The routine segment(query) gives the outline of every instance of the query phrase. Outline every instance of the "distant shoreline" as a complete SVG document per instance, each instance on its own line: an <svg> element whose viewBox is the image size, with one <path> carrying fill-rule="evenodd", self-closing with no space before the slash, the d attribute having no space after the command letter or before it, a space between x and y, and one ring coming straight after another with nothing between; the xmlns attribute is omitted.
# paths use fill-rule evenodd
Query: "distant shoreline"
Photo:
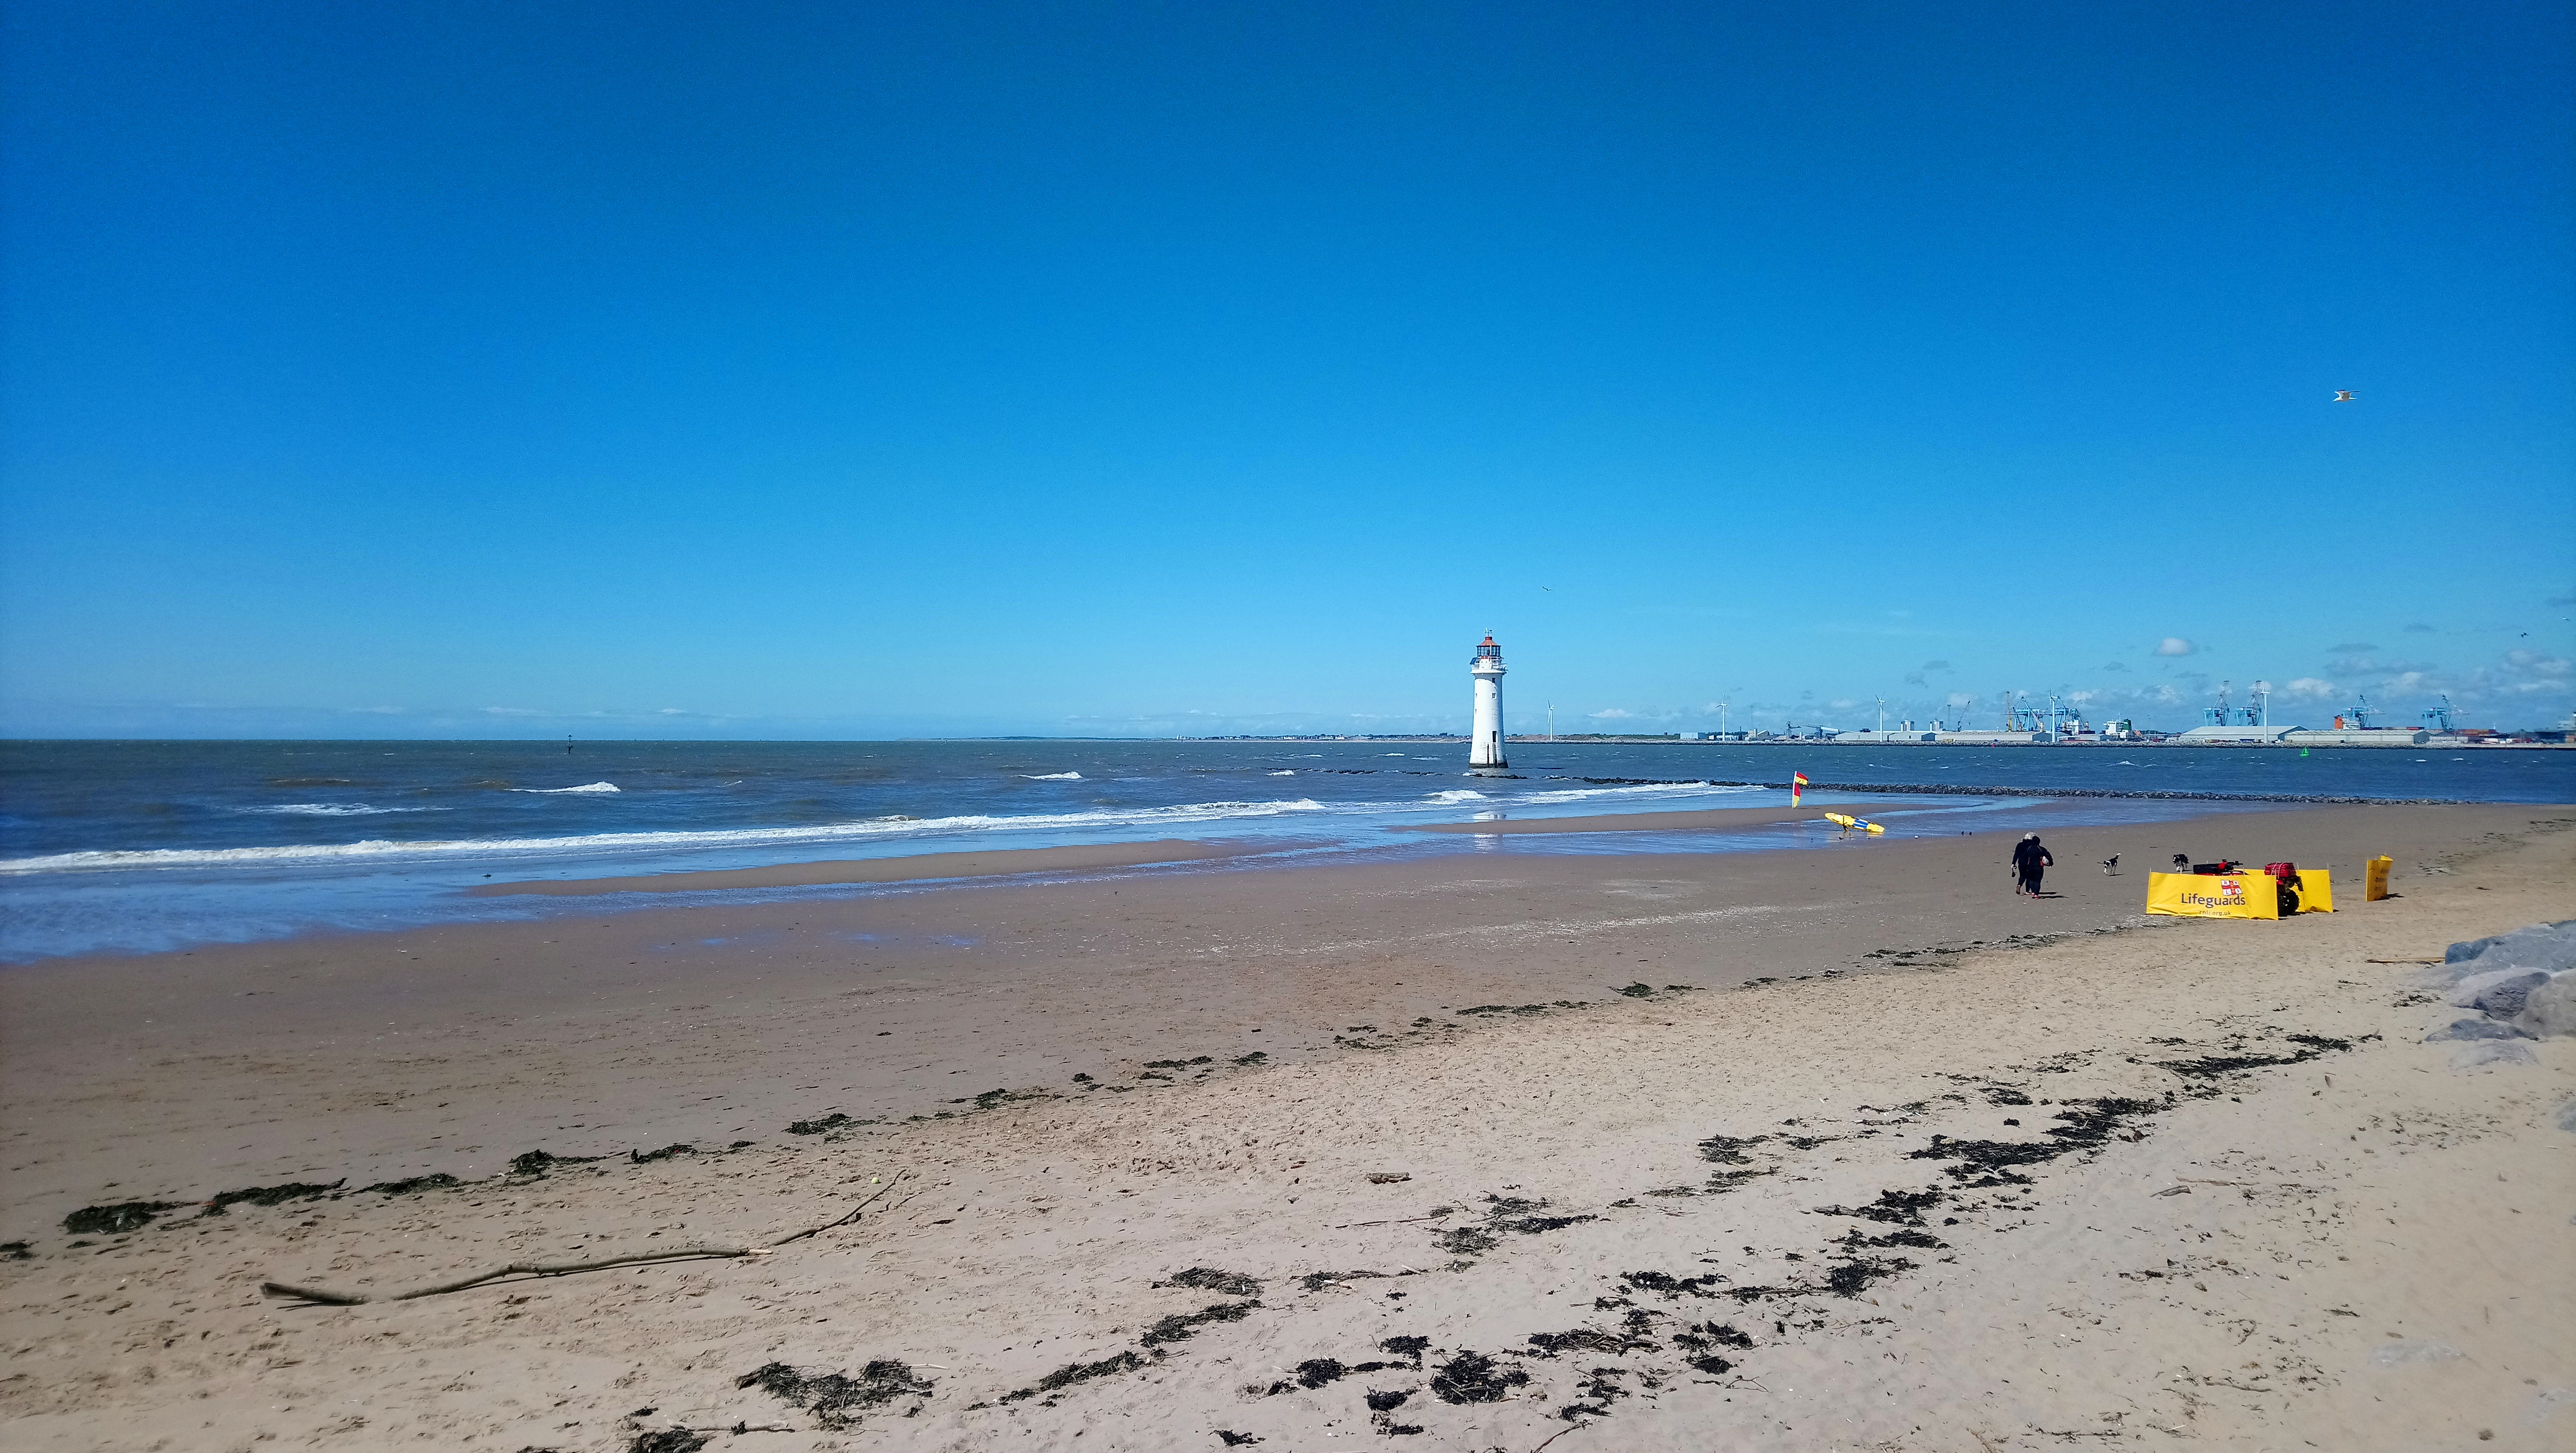
<svg viewBox="0 0 2576 1453"><path fill-rule="evenodd" d="M2372 743L2353 742L2124 740L2051 742L2002 740L1914 741L1890 738L1859 741L1796 737L1730 738L1681 738L1670 734L1633 736L1592 734L1530 735L1506 734L1507 745L1592 745L1706 747L1844 747L1967 748L2175 749L2204 750L2224 748L2379 751L2406 749L2472 750L2482 752L2505 750L2576 750L2576 743L2505 741L2475 744L2445 741ZM1312 735L1188 737L1169 740L1232 743L1393 742L1466 745L1464 734L1412 735ZM1143 742L1165 738L1136 738Z"/></svg>

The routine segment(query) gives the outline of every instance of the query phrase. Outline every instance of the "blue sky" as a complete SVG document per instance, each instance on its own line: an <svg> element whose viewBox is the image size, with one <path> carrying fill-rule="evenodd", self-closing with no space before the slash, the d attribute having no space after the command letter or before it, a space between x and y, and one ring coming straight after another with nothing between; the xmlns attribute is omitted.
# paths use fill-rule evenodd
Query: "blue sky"
<svg viewBox="0 0 2576 1453"><path fill-rule="evenodd" d="M1488 629L1506 645L1514 726L1678 728L1751 723L1997 714L2000 691L2083 693L2096 713L2188 726L2221 680L2274 682L2277 719L2326 719L2361 692L2407 716L2445 690L2481 725L2545 725L2576 708L2576 27L2564 5L310 5L20 1L0 32L0 730L16 735L713 736L1464 729L1469 648Z"/></svg>

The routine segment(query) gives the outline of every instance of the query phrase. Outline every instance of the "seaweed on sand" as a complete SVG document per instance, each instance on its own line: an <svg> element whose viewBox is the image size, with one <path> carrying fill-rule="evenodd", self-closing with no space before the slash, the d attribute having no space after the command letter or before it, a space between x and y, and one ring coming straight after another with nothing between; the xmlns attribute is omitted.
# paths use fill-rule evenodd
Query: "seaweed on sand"
<svg viewBox="0 0 2576 1453"><path fill-rule="evenodd" d="M1249 1297L1258 1296L1262 1283L1249 1275L1205 1267L1193 1267L1173 1274L1165 1280L1152 1283L1155 1288L1183 1288L1214 1291L1227 1295Z"/></svg>
<svg viewBox="0 0 2576 1453"><path fill-rule="evenodd" d="M1755 1345L1752 1339L1729 1323L1706 1322L1683 1329L1672 1334L1672 1340L1678 1345L1695 1352L1704 1352L1713 1345L1747 1350Z"/></svg>
<svg viewBox="0 0 2576 1453"><path fill-rule="evenodd" d="M1380 1350L1409 1360L1410 1366L1418 1370L1422 1367L1424 1354L1429 1344L1429 1338L1421 1336L1406 1335L1387 1338L1378 1343Z"/></svg>
<svg viewBox="0 0 2576 1453"><path fill-rule="evenodd" d="M808 1373L775 1361L736 1379L738 1389L756 1386L798 1408L812 1412L825 1429L849 1428L860 1414L903 1396L930 1397L934 1385L900 1360L884 1359L868 1362L856 1377L838 1373Z"/></svg>
<svg viewBox="0 0 2576 1453"><path fill-rule="evenodd" d="M1528 1341L1541 1357L1553 1359L1568 1349L1621 1355L1634 1350L1655 1350L1661 1345L1654 1340L1624 1332L1612 1332L1589 1328L1576 1328L1565 1332L1529 1334Z"/></svg>
<svg viewBox="0 0 2576 1453"><path fill-rule="evenodd" d="M1142 1345L1152 1347L1190 1338L1198 1327L1215 1323L1238 1321L1262 1305L1256 1300L1213 1304L1195 1313L1167 1315L1150 1325L1139 1338Z"/></svg>
<svg viewBox="0 0 2576 1453"><path fill-rule="evenodd" d="M788 1133L799 1135L823 1134L846 1127L859 1126L874 1123L873 1121L855 1119L847 1114L835 1111L824 1116L792 1122L787 1128Z"/></svg>
<svg viewBox="0 0 2576 1453"><path fill-rule="evenodd" d="M1007 1403L1058 1391L1084 1381L1136 1370L1146 1365L1145 1360L1130 1349L1096 1362L1070 1364L1049 1374L1032 1387L1016 1390L1003 1396L999 1401Z"/></svg>
<svg viewBox="0 0 2576 1453"><path fill-rule="evenodd" d="M1557 1409L1557 1417L1571 1423L1581 1417L1606 1417L1611 1411L1609 1404L1611 1399L1630 1395L1614 1380L1626 1370L1614 1367L1597 1367L1590 1370L1586 1381L1577 1389L1590 1401L1578 1401Z"/></svg>
<svg viewBox="0 0 2576 1453"><path fill-rule="evenodd" d="M1298 1384L1309 1390L1320 1388L1345 1376L1351 1370L1336 1359L1327 1357L1304 1360L1294 1370Z"/></svg>
<svg viewBox="0 0 2576 1453"><path fill-rule="evenodd" d="M235 1204L248 1204L266 1207L281 1204L287 1201L320 1199L339 1190L346 1183L345 1178L331 1184L289 1183L221 1192L207 1202L200 1216L220 1216L228 1213L228 1207Z"/></svg>
<svg viewBox="0 0 2576 1453"><path fill-rule="evenodd" d="M1865 1236L1858 1230L1849 1231L1834 1244L1855 1248L1861 1247L1884 1248L1900 1246L1931 1250L1948 1250L1950 1245L1927 1231L1906 1228L1879 1236Z"/></svg>
<svg viewBox="0 0 2576 1453"><path fill-rule="evenodd" d="M1773 1138L1767 1135L1740 1138L1717 1135L1698 1143L1698 1148L1704 1159L1716 1163L1734 1165L1750 1164L1750 1157L1743 1153L1745 1148L1763 1143Z"/></svg>
<svg viewBox="0 0 2576 1453"><path fill-rule="evenodd" d="M1940 1203L1946 1196L1938 1188L1912 1191L1883 1190L1875 1203L1857 1208L1834 1206L1816 1208L1816 1214L1850 1216L1892 1224L1919 1226L1924 1224L1922 1212ZM1933 1155L1932 1150L1913 1153L1918 1158Z"/></svg>
<svg viewBox="0 0 2576 1453"><path fill-rule="evenodd" d="M1704 1298L1719 1294L1707 1289L1728 1279L1722 1275L1710 1274L1687 1278L1679 1278L1656 1270L1621 1273L1621 1281L1632 1290L1656 1292L1668 1299L1676 1299L1685 1294Z"/></svg>
<svg viewBox="0 0 2576 1453"><path fill-rule="evenodd" d="M2329 1053L2349 1050L2359 1041L2300 1033L2284 1035L2285 1039L2303 1047L2287 1055L2221 1055L2158 1063L2159 1067L2186 1078L2212 1078L2233 1072L2302 1063Z"/></svg>
<svg viewBox="0 0 2576 1453"><path fill-rule="evenodd" d="M1184 1059L1169 1059L1145 1062L1145 1069L1174 1069L1194 1067L1213 1063L1213 1056L1201 1055L1192 1058Z"/></svg>
<svg viewBox="0 0 2576 1453"><path fill-rule="evenodd" d="M69 1213L61 1223L65 1232L76 1235L105 1234L126 1234L146 1226L162 1212L180 1208L185 1202L130 1201L123 1203L87 1206Z"/></svg>
<svg viewBox="0 0 2576 1453"><path fill-rule="evenodd" d="M630 1163L641 1164L670 1159L679 1155L694 1155L698 1153L693 1145L685 1143L675 1143L650 1152L630 1150Z"/></svg>
<svg viewBox="0 0 2576 1453"><path fill-rule="evenodd" d="M434 1173L400 1180L376 1183L364 1187L363 1191L380 1193L388 1196L416 1194L428 1190L453 1188L465 1184L460 1178L445 1173Z"/></svg>
<svg viewBox="0 0 2576 1453"><path fill-rule="evenodd" d="M1381 1391L1377 1390L1367 1391L1364 1396L1365 1405L1373 1412L1389 1412L1400 1406L1412 1396L1415 1389Z"/></svg>
<svg viewBox="0 0 2576 1453"><path fill-rule="evenodd" d="M639 1433L629 1445L628 1453L697 1453L712 1441L712 1434L682 1426Z"/></svg>
<svg viewBox="0 0 2576 1453"><path fill-rule="evenodd" d="M1910 1158L1953 1160L1961 1163L1948 1167L1945 1173L1962 1180L1986 1171L1992 1183L2026 1183L2028 1178L2014 1174L2013 1167L2046 1163L2072 1152L2097 1147L2129 1129L2132 1121L2168 1108L2161 1100L2110 1097L2066 1103L2054 1118L2064 1123L2047 1130L2048 1140L2023 1142L1980 1140L1955 1140L1936 1135L1931 1146L1912 1152Z"/></svg>
<svg viewBox="0 0 2576 1453"><path fill-rule="evenodd" d="M1449 1229L1436 1235L1435 1244L1455 1256L1471 1256L1487 1251L1499 1244L1499 1237L1482 1226L1466 1225Z"/></svg>
<svg viewBox="0 0 2576 1453"><path fill-rule="evenodd" d="M1435 1370L1430 1385L1432 1392L1443 1401L1454 1405L1501 1401L1510 1395L1511 1389L1525 1385L1530 1381L1529 1373L1518 1368L1497 1364L1490 1356L1469 1350L1463 1350Z"/></svg>
<svg viewBox="0 0 2576 1453"><path fill-rule="evenodd" d="M559 1156L540 1150L531 1150L513 1158L509 1163L509 1173L529 1177L541 1177L554 1166L590 1163L605 1158L598 1156Z"/></svg>
<svg viewBox="0 0 2576 1453"><path fill-rule="evenodd" d="M1898 1258L1881 1259L1855 1258L1834 1264L1827 1274L1825 1284L1827 1289L1844 1298L1854 1298L1875 1281L1914 1269L1915 1263Z"/></svg>

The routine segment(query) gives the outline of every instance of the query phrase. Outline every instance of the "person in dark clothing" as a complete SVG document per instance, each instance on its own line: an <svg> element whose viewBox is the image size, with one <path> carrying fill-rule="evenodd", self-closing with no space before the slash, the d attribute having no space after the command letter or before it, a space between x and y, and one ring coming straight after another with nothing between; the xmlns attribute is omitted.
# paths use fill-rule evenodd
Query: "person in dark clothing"
<svg viewBox="0 0 2576 1453"><path fill-rule="evenodd" d="M2044 870L2053 865L2053 860L2041 843L2038 833L2027 833L2012 852L2012 863L2017 879L2017 894L2036 897L2041 895L2041 886Z"/></svg>

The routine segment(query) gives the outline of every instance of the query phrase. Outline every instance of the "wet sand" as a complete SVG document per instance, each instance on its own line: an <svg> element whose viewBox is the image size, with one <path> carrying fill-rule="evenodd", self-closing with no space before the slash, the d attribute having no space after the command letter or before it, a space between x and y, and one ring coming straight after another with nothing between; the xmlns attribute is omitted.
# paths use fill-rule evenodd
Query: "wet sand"
<svg viewBox="0 0 2576 1453"><path fill-rule="evenodd" d="M1786 823L1822 823L1822 813L1827 810L1868 817L1874 809L1873 803L1862 802L1825 807L1704 809L1660 812L1492 820L1406 825L1395 831L1471 835L1686 831L1727 831Z"/></svg>
<svg viewBox="0 0 2576 1453"><path fill-rule="evenodd" d="M0 978L0 1075L9 1135L0 1235L31 1245L0 1271L11 1354L0 1417L22 1448L458 1445L624 1449L648 1427L782 1425L761 1447L1218 1447L1218 1429L1288 1447L1418 1425L1426 1447L1818 1447L2058 1447L2068 1434L2243 1444L2547 1446L2570 1335L2547 1286L2570 1194L2550 1116L2576 1069L2564 1041L2538 1045L2539 1064L2453 1075L2390 959L2576 910L2576 811L2488 807L2313 809L2051 833L2061 898L2014 899L2002 868L2013 831L1784 853L1557 855L1541 840L1327 868L1135 868L1090 881L877 887L797 902L670 909L30 967ZM2271 925L2140 919L2145 867L2174 852L2333 864L2346 885L2372 852L2399 857L2401 898ZM858 1222L759 1260L644 1267L353 1309L261 1301L261 1278L384 1289L494 1263L816 1226L891 1183ZM66 1210L290 1181L363 1185L436 1171L475 1181L458 1189L168 1212L130 1236L67 1236ZM850 1373L882 1358L928 1381L841 1429L737 1379L771 1361ZM2039 1143L2069 1126L2092 1137L1983 1185L1932 1139ZM1464 1353L1491 1356L1498 1400L1453 1402ZM1154 1285L1193 1265L1248 1274L1260 1292ZM613 1158L514 1178L506 1163L533 1150ZM2186 1075L2164 1065L2234 1057L2274 1064Z"/></svg>
<svg viewBox="0 0 2576 1453"><path fill-rule="evenodd" d="M1278 849L1278 843L1248 844L1183 840L921 854L881 859L821 861L730 870L688 871L613 877L575 877L495 883L468 889L468 897L537 894L563 896L778 888L999 877L1027 874L1081 872L1146 865L1202 861Z"/></svg>

